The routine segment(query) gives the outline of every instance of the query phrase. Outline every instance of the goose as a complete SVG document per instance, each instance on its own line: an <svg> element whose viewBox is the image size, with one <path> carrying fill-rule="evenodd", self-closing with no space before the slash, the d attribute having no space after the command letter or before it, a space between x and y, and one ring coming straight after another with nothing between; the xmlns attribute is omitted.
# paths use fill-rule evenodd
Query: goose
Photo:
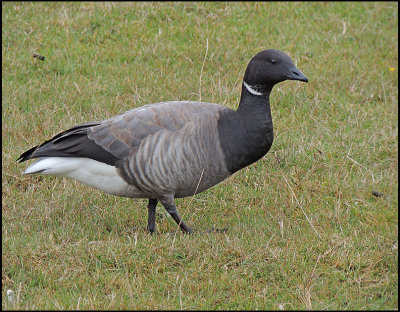
<svg viewBox="0 0 400 312"><path fill-rule="evenodd" d="M267 154L273 142L273 126L270 105L270 94L275 84L287 80L296 80L308 83L308 78L294 65L290 57L283 52L275 49L268 49L257 53L249 62L244 75L239 106L236 110L212 103L193 101L175 101L155 103L132 109L105 120L79 124L24 152L16 161L23 162L35 158L39 158L25 170L23 174L37 174L68 177L110 194L131 198L148 198L148 219L147 230L151 235L155 230L156 205L160 202L182 231L189 234L193 233L192 229L182 220L176 208L175 199L190 196L204 191L221 182L239 170L244 168L255 162Z"/></svg>

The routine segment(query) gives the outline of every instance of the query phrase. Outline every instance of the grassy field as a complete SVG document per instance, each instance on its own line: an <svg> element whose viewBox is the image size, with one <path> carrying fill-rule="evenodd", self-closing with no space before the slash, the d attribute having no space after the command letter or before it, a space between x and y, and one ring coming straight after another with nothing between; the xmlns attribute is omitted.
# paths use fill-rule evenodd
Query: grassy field
<svg viewBox="0 0 400 312"><path fill-rule="evenodd" d="M337 3L3 3L2 11L2 309L275 309L398 309L398 6L397 2ZM266 48L277 48L289 54L297 66L311 81L307 84L290 81L278 85L272 93L271 102L275 131L275 140L271 150L264 158L211 189L192 197L177 200L177 207L187 224L198 233L192 236L182 235L171 218L160 205L157 211L157 235L146 234L147 214L146 201L111 196L64 178L21 175L27 165L14 162L21 153L57 133L84 121L100 120L149 103L171 100L202 100L237 108L246 64L254 54ZM212 227L229 228L226 233L200 234ZM32 57L33 52L43 55L44 61ZM372 190L384 193L383 197L373 196Z"/></svg>

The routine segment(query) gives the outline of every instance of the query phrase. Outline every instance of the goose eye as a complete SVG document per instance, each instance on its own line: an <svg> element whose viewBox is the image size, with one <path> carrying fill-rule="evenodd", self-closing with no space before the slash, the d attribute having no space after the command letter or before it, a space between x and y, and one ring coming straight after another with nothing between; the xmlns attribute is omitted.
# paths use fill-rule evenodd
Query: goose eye
<svg viewBox="0 0 400 312"><path fill-rule="evenodd" d="M275 59L271 59L271 63L274 64L278 63L277 62L277 60Z"/></svg>

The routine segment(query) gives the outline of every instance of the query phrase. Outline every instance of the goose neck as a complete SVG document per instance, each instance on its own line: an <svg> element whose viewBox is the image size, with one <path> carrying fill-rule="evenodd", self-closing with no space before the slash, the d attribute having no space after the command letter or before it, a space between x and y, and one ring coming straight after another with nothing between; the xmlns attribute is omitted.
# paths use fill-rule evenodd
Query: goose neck
<svg viewBox="0 0 400 312"><path fill-rule="evenodd" d="M270 95L272 88L259 88L249 85L244 81L242 86L242 90L241 97L239 105L237 112L241 113L258 115L263 112L268 112L270 109Z"/></svg>

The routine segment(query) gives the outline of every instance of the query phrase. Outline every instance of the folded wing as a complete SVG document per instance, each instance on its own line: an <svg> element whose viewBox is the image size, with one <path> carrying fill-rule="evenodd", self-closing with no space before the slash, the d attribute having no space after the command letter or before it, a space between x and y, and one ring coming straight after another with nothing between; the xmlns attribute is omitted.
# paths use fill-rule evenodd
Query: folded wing
<svg viewBox="0 0 400 312"><path fill-rule="evenodd" d="M114 166L120 160L124 159L127 155L133 155L138 149L142 141L147 137L161 131L173 132L180 129L190 122L195 122L199 117L210 116L217 116L219 111L224 110L228 110L228 108L215 104L199 102L167 102L152 104L130 110L124 113L103 121L82 123L56 135L52 138L39 145L32 148L21 155L17 160L21 162L31 159L42 157L81 157L93 159Z"/></svg>

